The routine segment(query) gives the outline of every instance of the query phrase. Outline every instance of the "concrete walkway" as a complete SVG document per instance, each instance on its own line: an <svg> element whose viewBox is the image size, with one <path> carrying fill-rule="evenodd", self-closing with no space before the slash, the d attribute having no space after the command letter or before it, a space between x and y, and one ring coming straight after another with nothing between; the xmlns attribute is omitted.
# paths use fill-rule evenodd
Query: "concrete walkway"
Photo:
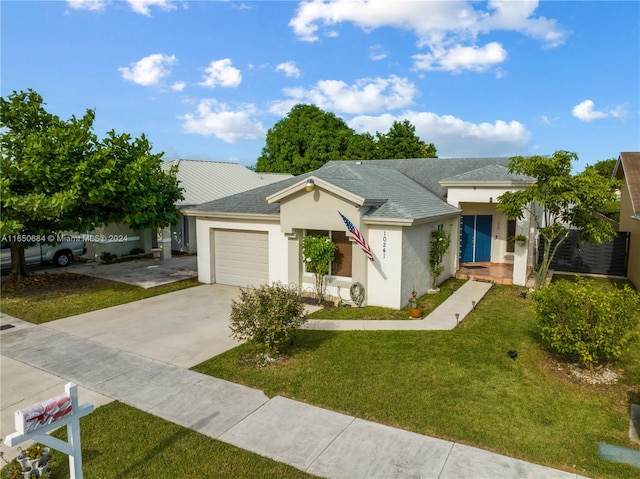
<svg viewBox="0 0 640 479"><path fill-rule="evenodd" d="M13 432L13 411L62 393L65 382L72 381L80 386L80 402L99 406L114 399L217 439L323 477L353 479L423 477L464 479L469 478L577 478L576 474L555 470L463 445L417 434L356 418L281 397L268 398L263 392L191 371L187 368L238 345L229 337L228 322L231 300L238 296L238 288L219 285L205 285L55 321L40 326L2 315L0 323L14 326L0 333L1 375L2 436ZM328 329L450 329L456 326L456 312L460 322L491 286L487 283L468 282L424 320L312 322L310 327ZM16 450L2 445L6 458L14 457Z"/></svg>

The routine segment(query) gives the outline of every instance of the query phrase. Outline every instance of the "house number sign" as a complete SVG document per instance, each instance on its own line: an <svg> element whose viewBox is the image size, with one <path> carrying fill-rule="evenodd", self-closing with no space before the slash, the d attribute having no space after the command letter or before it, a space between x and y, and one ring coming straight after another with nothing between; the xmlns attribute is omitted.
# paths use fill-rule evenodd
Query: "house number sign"
<svg viewBox="0 0 640 479"><path fill-rule="evenodd" d="M386 250L387 242L386 231L384 231L382 241L382 250L383 256L382 254L383 260L386 256Z"/></svg>

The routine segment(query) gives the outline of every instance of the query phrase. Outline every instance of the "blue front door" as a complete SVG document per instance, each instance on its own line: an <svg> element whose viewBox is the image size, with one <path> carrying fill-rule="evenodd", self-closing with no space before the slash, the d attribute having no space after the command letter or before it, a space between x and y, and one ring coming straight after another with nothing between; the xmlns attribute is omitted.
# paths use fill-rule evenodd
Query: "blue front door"
<svg viewBox="0 0 640 479"><path fill-rule="evenodd" d="M492 215L462 215L460 263L479 262L490 262L491 256Z"/></svg>

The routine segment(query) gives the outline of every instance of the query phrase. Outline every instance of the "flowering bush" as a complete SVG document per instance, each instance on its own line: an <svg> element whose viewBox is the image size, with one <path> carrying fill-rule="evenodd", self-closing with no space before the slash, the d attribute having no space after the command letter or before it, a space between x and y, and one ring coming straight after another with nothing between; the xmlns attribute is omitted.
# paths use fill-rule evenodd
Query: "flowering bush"
<svg viewBox="0 0 640 479"><path fill-rule="evenodd" d="M319 235L317 236L305 236L302 241L302 256L306 266L306 270L313 273L315 277L315 290L319 305L324 298L325 278L330 269L330 263L334 260L337 247L331 240L330 236Z"/></svg>
<svg viewBox="0 0 640 479"><path fill-rule="evenodd" d="M431 233L430 249L429 254L429 262L431 270L432 280L432 288L435 289L438 276L444 271L444 267L442 260L448 249L450 244L450 239L448 233L443 230L433 230Z"/></svg>
<svg viewBox="0 0 640 479"><path fill-rule="evenodd" d="M304 307L296 290L286 287L279 282L272 285L264 285L255 289L241 289L239 301L232 301L231 316L230 314L232 337L235 339L252 341L264 345L269 351L274 352L283 344L291 340L293 333L307 320L304 316Z"/></svg>

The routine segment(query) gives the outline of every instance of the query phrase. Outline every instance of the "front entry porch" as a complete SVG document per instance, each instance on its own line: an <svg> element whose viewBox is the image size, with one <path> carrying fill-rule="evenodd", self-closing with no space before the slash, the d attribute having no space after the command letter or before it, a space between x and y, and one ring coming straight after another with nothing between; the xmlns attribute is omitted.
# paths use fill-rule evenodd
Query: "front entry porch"
<svg viewBox="0 0 640 479"><path fill-rule="evenodd" d="M462 263L459 270L456 273L456 278L469 280L488 281L498 284L513 285L513 264L503 263L477 262L475 263Z"/></svg>

